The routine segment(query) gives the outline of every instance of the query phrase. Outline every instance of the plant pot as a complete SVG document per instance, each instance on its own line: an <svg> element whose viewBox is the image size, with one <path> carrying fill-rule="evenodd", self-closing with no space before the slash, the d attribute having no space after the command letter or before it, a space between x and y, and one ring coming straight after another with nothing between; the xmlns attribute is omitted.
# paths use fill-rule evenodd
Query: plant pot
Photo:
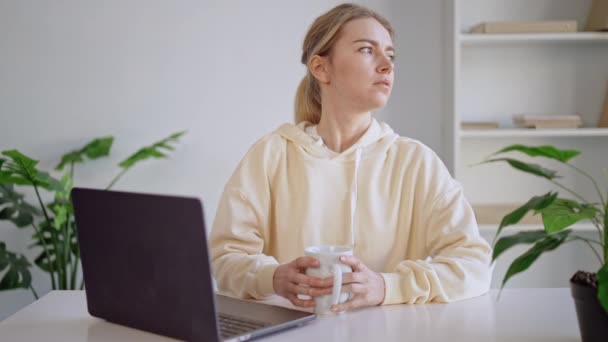
<svg viewBox="0 0 608 342"><path fill-rule="evenodd" d="M571 292L575 302L576 309L581 336L583 342L597 342L602 341L604 342L608 340L608 313L601 306L597 297L597 289L588 286L584 286L570 281Z"/></svg>

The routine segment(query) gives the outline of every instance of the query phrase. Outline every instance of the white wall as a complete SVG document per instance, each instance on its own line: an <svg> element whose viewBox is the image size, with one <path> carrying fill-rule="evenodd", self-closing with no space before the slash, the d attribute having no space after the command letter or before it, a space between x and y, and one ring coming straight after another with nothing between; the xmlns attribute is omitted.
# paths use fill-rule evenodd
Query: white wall
<svg viewBox="0 0 608 342"><path fill-rule="evenodd" d="M102 188L119 170L115 164L138 148L179 130L187 129L188 133L170 159L139 164L117 184L116 189L148 192L193 195L203 199L209 225L224 184L243 154L256 139L292 118L293 95L305 69L299 62L302 40L313 19L340 2L323 0L291 1L258 1L64 0L60 1L0 0L0 150L16 148L40 161L40 167L50 171L63 153L79 147L97 136L115 135L115 143L110 158L87 163L76 168L76 185ZM397 51L396 82L391 102L379 115L399 133L419 139L440 153L441 73L441 0L419 1L378 0L361 2L384 14L393 22L397 32ZM38 252L28 250L32 229L18 230L6 222L0 221L0 239L7 242L9 249L33 256ZM34 299L29 291L0 292L0 321ZM47 275L35 271L34 284L41 296L51 288Z"/></svg>

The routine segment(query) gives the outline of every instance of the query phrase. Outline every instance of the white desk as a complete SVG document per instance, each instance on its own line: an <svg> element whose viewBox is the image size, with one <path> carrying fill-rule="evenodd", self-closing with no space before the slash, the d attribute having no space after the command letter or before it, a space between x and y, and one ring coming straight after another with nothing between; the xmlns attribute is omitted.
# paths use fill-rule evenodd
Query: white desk
<svg viewBox="0 0 608 342"><path fill-rule="evenodd" d="M568 288L556 289L508 289L503 291L500 301L496 302L496 290L484 296L464 301L447 304L398 305L368 308L326 318L319 318L306 326L267 337L260 341L320 342L325 341L499 341L581 341L573 301ZM0 323L0 340L13 342L26 341L175 341L168 338L112 324L90 316L87 312L84 291L53 291Z"/></svg>

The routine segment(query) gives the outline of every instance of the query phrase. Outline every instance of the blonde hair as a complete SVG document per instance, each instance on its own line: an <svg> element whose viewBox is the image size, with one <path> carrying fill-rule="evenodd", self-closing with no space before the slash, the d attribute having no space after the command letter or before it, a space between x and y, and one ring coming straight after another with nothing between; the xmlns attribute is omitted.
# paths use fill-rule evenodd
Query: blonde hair
<svg viewBox="0 0 608 342"><path fill-rule="evenodd" d="M319 123L321 116L321 97L320 88L317 80L310 72L308 65L312 56L317 55L324 56L329 55L334 44L339 36L340 29L348 22L356 19L365 18L372 18L378 21L388 32L393 39L394 33L392 26L388 20L375 12L365 7L355 4L347 3L336 6L316 19L308 30L304 40L301 61L307 68L306 75L300 83L297 90L295 100L295 120L296 124L305 121L315 124Z"/></svg>

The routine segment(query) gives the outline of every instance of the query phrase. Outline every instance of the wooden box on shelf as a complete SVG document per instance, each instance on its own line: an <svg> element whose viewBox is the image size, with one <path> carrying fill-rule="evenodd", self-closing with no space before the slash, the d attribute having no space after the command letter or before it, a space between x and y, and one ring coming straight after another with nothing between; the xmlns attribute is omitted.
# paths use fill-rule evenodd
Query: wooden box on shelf
<svg viewBox="0 0 608 342"><path fill-rule="evenodd" d="M468 122L462 122L461 125L461 129L464 130L489 130L498 129L498 123L496 122L475 122L472 121Z"/></svg>
<svg viewBox="0 0 608 342"><path fill-rule="evenodd" d="M577 24L576 20L567 20L563 21L512 21L490 22L484 22L479 24L472 28L471 33L484 34L506 34L529 33L556 33L577 32Z"/></svg>
<svg viewBox="0 0 608 342"><path fill-rule="evenodd" d="M594 0L589 13L585 30L588 31L608 31L608 0Z"/></svg>
<svg viewBox="0 0 608 342"><path fill-rule="evenodd" d="M516 126L540 129L569 128L577 128L582 126L582 118L578 115L548 115L526 114L513 115L513 122Z"/></svg>

